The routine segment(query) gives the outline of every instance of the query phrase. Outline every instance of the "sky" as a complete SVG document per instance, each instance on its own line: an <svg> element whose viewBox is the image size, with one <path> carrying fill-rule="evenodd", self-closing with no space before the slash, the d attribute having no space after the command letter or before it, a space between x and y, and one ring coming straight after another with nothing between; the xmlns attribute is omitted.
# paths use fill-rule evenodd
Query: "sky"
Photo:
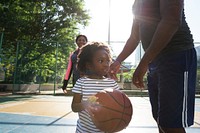
<svg viewBox="0 0 200 133"><path fill-rule="evenodd" d="M91 15L91 19L89 22L89 26L85 27L86 28L81 29L81 34L85 34L88 37L89 41L97 41L108 42L109 38L110 38L111 49L113 50L114 55L117 55L116 56L120 53L123 48L125 43L129 36L131 31L132 21L133 20L132 7L134 0L110 0L110 7L109 4L109 0L85 0L85 7L89 12L90 17ZM200 44L200 18L199 14L200 10L199 6L200 4L200 0L185 0L184 9L185 7L186 21L187 21L193 35L194 41L195 42L199 42ZM134 52L132 55L128 57L125 61L130 62L134 62ZM109 26L109 22L110 24L110 29Z"/></svg>

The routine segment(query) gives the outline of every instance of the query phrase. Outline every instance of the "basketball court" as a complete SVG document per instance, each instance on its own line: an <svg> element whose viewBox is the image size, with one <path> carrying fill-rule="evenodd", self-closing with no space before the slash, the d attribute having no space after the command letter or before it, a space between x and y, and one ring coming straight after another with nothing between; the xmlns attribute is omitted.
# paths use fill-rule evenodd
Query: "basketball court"
<svg viewBox="0 0 200 133"><path fill-rule="evenodd" d="M71 104L72 96L63 96L41 95L10 95L8 96L0 96L0 133L60 133L74 133L76 128L76 121L78 118L77 113L73 113L71 110ZM140 133L158 133L156 124L151 116L151 111L148 97L129 97L133 105L133 114L132 119L128 127L119 133L127 133L131 132ZM200 133L200 98L196 98L195 117L195 125L187 129L187 133Z"/></svg>

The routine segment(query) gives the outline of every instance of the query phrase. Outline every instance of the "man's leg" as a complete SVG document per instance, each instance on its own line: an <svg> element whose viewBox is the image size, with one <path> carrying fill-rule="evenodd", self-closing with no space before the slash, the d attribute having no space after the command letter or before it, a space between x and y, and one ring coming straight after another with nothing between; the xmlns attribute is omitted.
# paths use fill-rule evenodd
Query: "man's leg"
<svg viewBox="0 0 200 133"><path fill-rule="evenodd" d="M160 133L164 132L165 133L185 133L185 131L184 127L188 127L192 125L193 124L194 116L194 106L196 75L196 53L192 50L188 50L186 51L182 51L176 54L170 55L169 55L162 60L163 64L159 68L159 94L159 104L158 121L160 132Z"/></svg>
<svg viewBox="0 0 200 133"><path fill-rule="evenodd" d="M186 133L184 128L163 128L159 126L159 133Z"/></svg>

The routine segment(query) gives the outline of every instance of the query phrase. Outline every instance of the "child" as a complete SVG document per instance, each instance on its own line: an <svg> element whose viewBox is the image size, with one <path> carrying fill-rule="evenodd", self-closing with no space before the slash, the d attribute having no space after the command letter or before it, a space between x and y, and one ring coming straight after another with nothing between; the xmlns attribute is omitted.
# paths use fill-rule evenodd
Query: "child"
<svg viewBox="0 0 200 133"><path fill-rule="evenodd" d="M115 80L106 77L110 68L111 60L110 50L109 50L108 46L100 42L91 42L86 45L82 48L80 53L78 57L78 62L77 67L80 72L84 74L84 76L78 79L75 85L72 90L74 94L72 104L72 108L73 112L78 112L79 118L77 122L77 126L76 133L84 133L88 132L95 133L103 133L103 132L96 128L96 127L92 121L91 117L88 112L88 106L92 106L87 101L89 97L104 89L109 88L119 89L118 85Z"/></svg>

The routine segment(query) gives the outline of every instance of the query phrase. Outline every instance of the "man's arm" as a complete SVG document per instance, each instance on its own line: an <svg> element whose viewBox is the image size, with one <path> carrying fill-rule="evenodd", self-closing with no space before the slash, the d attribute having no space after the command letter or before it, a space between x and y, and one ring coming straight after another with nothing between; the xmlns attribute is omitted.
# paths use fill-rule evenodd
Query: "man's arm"
<svg viewBox="0 0 200 133"><path fill-rule="evenodd" d="M127 41L123 49L119 55L118 56L116 60L120 62L120 63L126 59L135 49L138 45L139 41L139 28L138 23L136 19L133 19L132 29L131 32L130 36Z"/></svg>
<svg viewBox="0 0 200 133"><path fill-rule="evenodd" d="M117 73L119 71L122 60L123 61L134 51L138 44L139 40L139 29L137 21L134 19L133 18L132 31L131 29L131 34L125 45L123 49L114 62L111 64L110 69L109 76L114 79L117 80L116 72Z"/></svg>
<svg viewBox="0 0 200 133"><path fill-rule="evenodd" d="M183 4L184 4L183 0L160 0L160 7L161 19L154 34L151 42L149 46L146 50L140 62L133 75L132 81L134 85L135 85L139 88L144 88L143 77L147 71L148 65L167 45L174 35L178 29L181 23L182 19Z"/></svg>
<svg viewBox="0 0 200 133"><path fill-rule="evenodd" d="M143 60L148 63L152 61L167 45L174 35L178 29L181 23L182 19L182 14L184 3L184 1L182 0L160 0L160 6L161 20L157 27L157 28L153 37L150 45L146 51L142 60Z"/></svg>

